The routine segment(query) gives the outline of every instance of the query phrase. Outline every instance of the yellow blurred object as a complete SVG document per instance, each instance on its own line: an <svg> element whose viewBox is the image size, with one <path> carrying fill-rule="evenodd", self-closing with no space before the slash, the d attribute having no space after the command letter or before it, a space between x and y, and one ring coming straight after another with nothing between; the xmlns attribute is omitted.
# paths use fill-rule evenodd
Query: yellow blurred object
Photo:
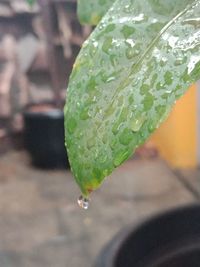
<svg viewBox="0 0 200 267"><path fill-rule="evenodd" d="M169 117L160 128L156 131L151 140L153 141L162 157L173 167L184 168L192 168L197 166L197 102L197 86L193 85L183 97L179 100L177 102L172 112Z"/></svg>

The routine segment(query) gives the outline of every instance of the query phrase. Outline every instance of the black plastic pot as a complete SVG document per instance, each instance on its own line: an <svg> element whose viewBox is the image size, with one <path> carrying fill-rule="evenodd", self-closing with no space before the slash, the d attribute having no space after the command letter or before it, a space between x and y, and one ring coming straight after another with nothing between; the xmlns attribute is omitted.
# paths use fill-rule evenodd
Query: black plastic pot
<svg viewBox="0 0 200 267"><path fill-rule="evenodd" d="M30 106L24 111L24 133L25 145L27 149L31 156L33 164L38 167L43 168L64 168L69 167L66 151L64 145L64 116L63 111L58 109L49 107L44 109L40 111L40 107L37 111L36 105Z"/></svg>
<svg viewBox="0 0 200 267"><path fill-rule="evenodd" d="M96 267L174 267L200 267L200 206L196 205L185 207L170 211L155 217L145 222L137 227L126 229L116 236L104 249L98 259Z"/></svg>

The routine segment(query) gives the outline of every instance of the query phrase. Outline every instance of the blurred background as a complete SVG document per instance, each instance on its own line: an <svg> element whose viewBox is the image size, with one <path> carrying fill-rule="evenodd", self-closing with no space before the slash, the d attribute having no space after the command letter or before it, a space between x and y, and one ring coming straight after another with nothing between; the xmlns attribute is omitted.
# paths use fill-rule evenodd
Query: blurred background
<svg viewBox="0 0 200 267"><path fill-rule="evenodd" d="M157 131L144 146L140 148L132 158L120 167L106 180L101 189L93 194L91 204L88 211L81 210L76 203L80 193L70 172L64 146L63 121L63 109L68 79L75 59L83 42L93 29L89 26L80 26L76 14L76 0L38 0L36 4L31 6L24 0L0 0L0 7L0 267L92 267L104 245L121 229L129 224L138 224L146 218L158 212L189 203L200 202L200 88L200 84L193 85L182 99L178 101L167 121Z"/></svg>

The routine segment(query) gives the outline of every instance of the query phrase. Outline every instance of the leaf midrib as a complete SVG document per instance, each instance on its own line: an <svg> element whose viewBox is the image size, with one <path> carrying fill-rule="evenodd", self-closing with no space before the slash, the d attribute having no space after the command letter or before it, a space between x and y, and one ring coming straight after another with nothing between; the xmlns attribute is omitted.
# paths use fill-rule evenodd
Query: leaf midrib
<svg viewBox="0 0 200 267"><path fill-rule="evenodd" d="M182 11L177 14L174 18L165 25L154 39L148 46L146 50L138 60L133 66L133 73L131 72L132 75L134 72L135 68L136 70L139 64L140 65L146 57L147 54L149 53L156 43L165 32L175 23L177 19L183 15L195 5L199 0L195 0L190 4L188 4L186 8Z"/></svg>
<svg viewBox="0 0 200 267"><path fill-rule="evenodd" d="M132 75L136 72L138 68L142 63L145 59L147 54L149 53L156 43L165 32L175 23L177 19L183 15L195 5L200 0L196 0L189 4L188 4L186 8L180 12L171 20L165 25L154 39L148 46L144 53L141 56L137 61L131 68L131 70L128 76ZM121 88L125 87L129 80L126 79L122 81L113 95L111 99L111 103L113 103L113 102Z"/></svg>

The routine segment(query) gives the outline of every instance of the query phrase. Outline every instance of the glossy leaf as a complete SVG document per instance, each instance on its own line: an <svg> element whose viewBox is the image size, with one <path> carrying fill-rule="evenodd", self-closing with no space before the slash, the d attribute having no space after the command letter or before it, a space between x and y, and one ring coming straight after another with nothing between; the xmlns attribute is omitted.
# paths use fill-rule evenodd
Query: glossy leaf
<svg viewBox="0 0 200 267"><path fill-rule="evenodd" d="M29 5L32 6L36 3L36 0L26 0Z"/></svg>
<svg viewBox="0 0 200 267"><path fill-rule="evenodd" d="M78 0L78 16L81 23L86 24L97 25L98 23L114 2L114 0Z"/></svg>
<svg viewBox="0 0 200 267"><path fill-rule="evenodd" d="M75 63L69 84L65 109L65 122L67 150L72 170L84 196L86 196L93 190L99 187L104 178L123 162L131 156L134 150L148 138L151 134L163 121L167 116L175 102L187 89L190 84L200 78L200 1L184 1L130 0L118 0L107 13L90 37L85 43ZM178 13L189 2L190 2L186 9Z"/></svg>

